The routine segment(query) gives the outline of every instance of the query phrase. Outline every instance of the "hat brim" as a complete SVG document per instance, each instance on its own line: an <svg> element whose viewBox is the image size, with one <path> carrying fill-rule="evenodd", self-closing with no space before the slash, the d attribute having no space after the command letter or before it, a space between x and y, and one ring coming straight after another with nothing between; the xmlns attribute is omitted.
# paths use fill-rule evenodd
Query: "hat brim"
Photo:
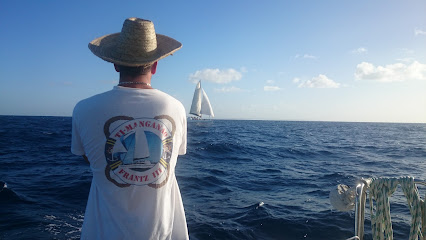
<svg viewBox="0 0 426 240"><path fill-rule="evenodd" d="M120 65L126 66L130 66L134 67L148 65L152 64L155 62L172 54L181 48L182 44L176 40L167 36L159 34L156 34L157 42L157 49L149 56L133 56L129 57L124 54L120 54L117 50L117 45L120 33L114 33L95 39L89 43L89 48L92 52L95 55L106 61Z"/></svg>

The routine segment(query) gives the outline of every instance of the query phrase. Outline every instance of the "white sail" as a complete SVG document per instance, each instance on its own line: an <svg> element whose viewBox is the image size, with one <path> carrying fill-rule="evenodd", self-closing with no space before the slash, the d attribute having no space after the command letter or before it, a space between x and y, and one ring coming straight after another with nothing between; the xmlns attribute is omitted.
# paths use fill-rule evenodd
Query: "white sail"
<svg viewBox="0 0 426 240"><path fill-rule="evenodd" d="M201 90L201 85L199 81L198 83L195 90L194 94L190 111L190 114L196 115L197 116L201 116Z"/></svg>
<svg viewBox="0 0 426 240"><path fill-rule="evenodd" d="M214 118L214 114L209 100L206 93L205 92L201 87L201 82L198 82L198 83L195 90L191 107L190 112L190 113L199 117L202 115L200 114L208 115Z"/></svg>
<svg viewBox="0 0 426 240"><path fill-rule="evenodd" d="M214 114L209 100L206 93L203 89L201 89L202 93L201 109L200 112L201 114L210 115L212 117L214 117Z"/></svg>

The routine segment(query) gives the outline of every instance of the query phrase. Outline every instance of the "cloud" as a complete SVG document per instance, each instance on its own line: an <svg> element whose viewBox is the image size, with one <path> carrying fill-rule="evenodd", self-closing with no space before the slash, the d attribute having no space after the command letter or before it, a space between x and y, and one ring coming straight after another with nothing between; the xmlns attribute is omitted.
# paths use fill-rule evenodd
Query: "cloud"
<svg viewBox="0 0 426 240"><path fill-rule="evenodd" d="M242 78L242 74L238 71L234 69L230 68L231 69L226 69L222 70L218 69L209 69L199 70L194 73L190 74L189 79L191 82L195 83L201 80L207 81L215 83L224 84L239 80Z"/></svg>
<svg viewBox="0 0 426 240"><path fill-rule="evenodd" d="M318 77L314 77L310 80L305 81L300 83L298 86L300 88L338 88L340 87L340 83L337 83L331 79L330 79L326 76L320 73ZM296 83L300 82L300 79L296 78L292 81Z"/></svg>
<svg viewBox="0 0 426 240"><path fill-rule="evenodd" d="M299 58L308 59L317 59L318 57L312 55L306 54L302 55L298 54L294 57L297 59Z"/></svg>
<svg viewBox="0 0 426 240"><path fill-rule="evenodd" d="M281 88L277 86L264 86L264 91L277 91L281 90Z"/></svg>
<svg viewBox="0 0 426 240"><path fill-rule="evenodd" d="M359 47L358 49L355 49L350 52L353 54L364 54L368 52L368 51L367 49L363 47Z"/></svg>
<svg viewBox="0 0 426 240"><path fill-rule="evenodd" d="M426 64L422 64L417 61L415 61L410 64L399 63L391 64L384 66L375 66L371 63L365 62L358 64L356 69L355 76L355 80L372 80L382 82L394 82L412 80L426 80Z"/></svg>
<svg viewBox="0 0 426 240"><path fill-rule="evenodd" d="M415 36L422 35L426 35L426 31L424 31L420 29L416 28L414 31Z"/></svg>
<svg viewBox="0 0 426 240"><path fill-rule="evenodd" d="M231 87L223 87L220 89L214 89L215 92L229 93L230 92L240 92L245 91L241 89L233 86Z"/></svg>
<svg viewBox="0 0 426 240"><path fill-rule="evenodd" d="M273 80L267 80L266 83L269 84L274 84L276 82Z"/></svg>

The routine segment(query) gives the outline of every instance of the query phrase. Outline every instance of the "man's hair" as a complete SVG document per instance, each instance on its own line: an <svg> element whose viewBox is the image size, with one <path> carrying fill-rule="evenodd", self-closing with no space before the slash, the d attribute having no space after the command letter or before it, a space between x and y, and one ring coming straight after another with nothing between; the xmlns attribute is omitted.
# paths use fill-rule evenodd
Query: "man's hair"
<svg viewBox="0 0 426 240"><path fill-rule="evenodd" d="M135 77L140 75L144 75L148 74L151 69L152 65L150 65L134 67L119 65L117 65L118 69L119 69L120 75L129 76Z"/></svg>

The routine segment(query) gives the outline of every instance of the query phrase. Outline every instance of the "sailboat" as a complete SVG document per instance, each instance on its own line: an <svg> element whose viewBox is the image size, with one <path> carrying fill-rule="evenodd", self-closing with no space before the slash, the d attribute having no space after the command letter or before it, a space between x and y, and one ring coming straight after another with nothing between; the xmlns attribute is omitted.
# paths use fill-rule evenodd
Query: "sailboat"
<svg viewBox="0 0 426 240"><path fill-rule="evenodd" d="M155 164L155 162L151 162L150 152L151 152L149 148L150 144L148 143L146 133L142 130L130 134L127 136L122 136L118 142L115 150L114 156L122 161L123 165L130 167L142 169L147 169L152 168Z"/></svg>
<svg viewBox="0 0 426 240"><path fill-rule="evenodd" d="M213 110L208 97L206 93L201 86L201 81L199 81L196 86L190 111L189 113L196 116L189 119L194 120L203 120L202 115L207 115L211 117L215 117L214 116Z"/></svg>

